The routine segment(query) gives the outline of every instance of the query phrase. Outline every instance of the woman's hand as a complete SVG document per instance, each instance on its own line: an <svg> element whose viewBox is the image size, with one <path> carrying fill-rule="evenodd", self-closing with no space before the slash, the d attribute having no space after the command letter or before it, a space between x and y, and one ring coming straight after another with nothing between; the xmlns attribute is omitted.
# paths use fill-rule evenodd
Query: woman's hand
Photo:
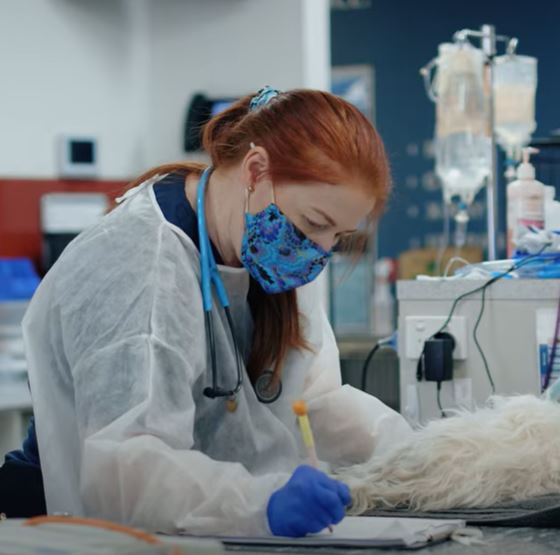
<svg viewBox="0 0 560 555"><path fill-rule="evenodd" d="M329 477L324 473L312 467L303 465L296 468L288 482L281 488L272 494L269 501L267 511L269 526L273 534L279 536L300 537L310 533L316 533L333 524L337 524L344 518L346 506L350 504L351 498L349 488L343 483Z"/></svg>

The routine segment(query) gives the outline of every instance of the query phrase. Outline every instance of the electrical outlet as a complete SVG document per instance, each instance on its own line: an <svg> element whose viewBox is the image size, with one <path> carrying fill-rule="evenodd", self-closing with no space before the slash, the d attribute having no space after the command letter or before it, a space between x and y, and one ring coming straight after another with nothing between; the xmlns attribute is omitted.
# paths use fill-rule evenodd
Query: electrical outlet
<svg viewBox="0 0 560 555"><path fill-rule="evenodd" d="M439 330L445 322L447 318L438 316L405 316L405 346L406 357L410 359L417 359L420 357L424 343L429 337ZM458 360L465 360L467 357L467 324L466 317L462 316L453 316L444 331L449 333L455 338L455 348L453 352L453 359Z"/></svg>

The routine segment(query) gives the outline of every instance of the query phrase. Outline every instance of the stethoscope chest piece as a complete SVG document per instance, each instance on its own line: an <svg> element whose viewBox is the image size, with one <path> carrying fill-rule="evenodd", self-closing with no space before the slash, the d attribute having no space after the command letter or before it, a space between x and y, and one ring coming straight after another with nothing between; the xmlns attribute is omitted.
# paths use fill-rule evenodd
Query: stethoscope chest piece
<svg viewBox="0 0 560 555"><path fill-rule="evenodd" d="M272 383L273 373L272 371L264 371L256 381L254 387L256 395L259 401L266 404L276 401L282 393L282 384L280 380L275 384Z"/></svg>

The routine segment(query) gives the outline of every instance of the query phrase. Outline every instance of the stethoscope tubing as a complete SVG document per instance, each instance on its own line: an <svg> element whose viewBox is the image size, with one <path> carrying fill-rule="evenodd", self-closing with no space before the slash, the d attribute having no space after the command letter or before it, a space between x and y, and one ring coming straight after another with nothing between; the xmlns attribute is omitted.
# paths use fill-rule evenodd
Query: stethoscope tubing
<svg viewBox="0 0 560 555"><path fill-rule="evenodd" d="M210 398L223 397L234 398L241 389L243 384L242 363L241 355L235 335L233 321L231 314L229 299L215 261L207 231L204 204L204 194L212 168L211 166L205 169L200 179L197 191L197 211L200 255L201 285L205 324L205 330L211 362L212 386L204 388L204 395ZM212 284L214 284L218 299L224 310L233 343L235 353L237 374L237 382L235 387L228 391L218 386L216 347L212 313ZM260 401L264 403L274 402L279 396L283 390L279 381L277 392L267 398L259 394L258 386L255 392Z"/></svg>
<svg viewBox="0 0 560 555"><path fill-rule="evenodd" d="M241 356L234 330L233 321L231 316L229 299L224 285L219 273L212 250L207 232L204 205L204 194L212 168L210 165L203 173L200 179L197 191L197 212L199 239L201 279L201 285L205 323L205 330L211 361L212 386L204 388L204 393L208 398L225 397L234 397L241 389L243 382L243 378L241 366ZM237 382L235 387L228 391L218 386L216 348L212 312L212 285L213 283L220 303L224 309L234 347L237 371Z"/></svg>

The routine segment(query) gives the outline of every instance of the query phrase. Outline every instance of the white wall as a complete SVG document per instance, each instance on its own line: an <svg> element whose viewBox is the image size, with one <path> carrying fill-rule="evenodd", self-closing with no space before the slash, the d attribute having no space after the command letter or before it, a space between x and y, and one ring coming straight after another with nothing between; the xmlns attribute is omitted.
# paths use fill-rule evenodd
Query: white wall
<svg viewBox="0 0 560 555"><path fill-rule="evenodd" d="M218 96L244 95L267 84L283 89L302 87L328 88L330 71L329 4L324 0L210 0L205 2L194 0L166 0L151 4L151 16L153 44L150 74L153 78L150 110L152 134L149 149L153 163L184 157L181 148L182 126L186 105L194 93L203 92ZM305 40L312 35L317 38L311 49Z"/></svg>
<svg viewBox="0 0 560 555"><path fill-rule="evenodd" d="M56 175L55 139L59 133L92 134L99 138L101 177L128 177L151 165L185 157L181 147L182 127L187 103L194 92L202 91L212 95L238 95L269 84L280 88L307 87L328 88L330 56L329 45L328 0L27 0L3 3L0 12L0 176L52 177Z"/></svg>
<svg viewBox="0 0 560 555"><path fill-rule="evenodd" d="M49 177L56 174L55 153L55 138L59 133L92 134L98 137L103 175L127 175L137 164L142 136L138 132L137 106L135 89L140 73L144 72L145 61L139 58L142 52L132 40L135 18L129 14L136 9L130 1L97 0L93 2L82 0L28 0L3 3L0 14L0 175Z"/></svg>

